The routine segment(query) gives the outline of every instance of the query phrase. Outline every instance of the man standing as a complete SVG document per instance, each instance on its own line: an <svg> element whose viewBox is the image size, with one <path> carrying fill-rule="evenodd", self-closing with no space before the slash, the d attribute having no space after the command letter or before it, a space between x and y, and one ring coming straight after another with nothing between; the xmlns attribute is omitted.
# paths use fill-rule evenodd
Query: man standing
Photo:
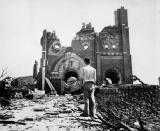
<svg viewBox="0 0 160 131"><path fill-rule="evenodd" d="M84 99L85 104L83 114L82 112L81 116L88 117L88 116L95 117L96 110L95 107L95 98L94 94L95 90L96 74L96 72L95 68L91 67L90 64L90 60L89 58L85 58L84 61L86 65L87 66L84 66L81 70L81 78L83 83L83 87Z"/></svg>

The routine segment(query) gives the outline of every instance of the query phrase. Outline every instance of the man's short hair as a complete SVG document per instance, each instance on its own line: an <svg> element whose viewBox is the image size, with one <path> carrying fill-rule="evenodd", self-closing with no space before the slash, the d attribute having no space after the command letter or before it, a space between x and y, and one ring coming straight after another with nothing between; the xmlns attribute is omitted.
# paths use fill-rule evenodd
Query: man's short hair
<svg viewBox="0 0 160 131"><path fill-rule="evenodd" d="M90 64L90 59L88 58L84 58L85 65L86 63L87 65Z"/></svg>

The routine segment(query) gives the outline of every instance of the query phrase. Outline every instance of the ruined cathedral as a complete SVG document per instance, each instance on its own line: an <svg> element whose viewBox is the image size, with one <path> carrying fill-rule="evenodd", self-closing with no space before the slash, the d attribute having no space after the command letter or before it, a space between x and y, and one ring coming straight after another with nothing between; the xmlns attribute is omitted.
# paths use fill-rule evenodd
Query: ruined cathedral
<svg viewBox="0 0 160 131"><path fill-rule="evenodd" d="M85 65L83 59L86 57L90 58L92 67L96 68L97 74L97 85L101 85L104 80L108 77L112 82L112 84L128 84L132 83L131 74L132 76L132 67L130 50L129 35L128 19L127 10L122 7L114 12L115 18L115 25L111 26L107 26L103 28L100 32L95 32L93 27L90 23L86 24L82 24L82 28L78 31L73 39L72 39L70 47L63 47L60 41L55 32L48 32L45 30L43 31L43 35L41 39L42 55L39 73L49 78L52 84L59 93L63 92L65 84L70 77L74 77L79 80L81 66L82 67Z"/></svg>

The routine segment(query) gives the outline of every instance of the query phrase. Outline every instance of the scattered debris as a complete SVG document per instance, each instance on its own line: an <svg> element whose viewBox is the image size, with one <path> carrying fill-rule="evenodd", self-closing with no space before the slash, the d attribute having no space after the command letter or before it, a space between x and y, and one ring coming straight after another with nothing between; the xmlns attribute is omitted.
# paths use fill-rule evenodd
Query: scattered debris
<svg viewBox="0 0 160 131"><path fill-rule="evenodd" d="M15 124L26 125L26 123L15 121L0 121L0 124Z"/></svg>
<svg viewBox="0 0 160 131"><path fill-rule="evenodd" d="M46 112L46 114L53 115L58 115L60 113L58 112Z"/></svg>
<svg viewBox="0 0 160 131"><path fill-rule="evenodd" d="M81 118L81 122L77 120L81 113L82 112L78 110L77 106L82 104L77 103L78 95L77 97L69 95L63 96L56 96L52 95L54 96L45 96L41 99L30 100L26 99L13 99L12 102L12 106L9 107L11 108L7 108L6 114L13 114L14 118L9 118L4 121L6 122L1 121L0 123L2 123L4 127L0 127L0 130L6 131L11 129L26 130L32 130L36 129L43 130L52 130L56 131L61 130L76 130L74 131L83 130L84 128L93 128L94 130L95 126L91 127L89 123L84 125L81 124L85 118ZM17 122L16 128L12 125L15 125ZM0 113L2 113L1 109Z"/></svg>
<svg viewBox="0 0 160 131"><path fill-rule="evenodd" d="M6 111L8 112L4 111L6 112L1 112L0 115L0 119L2 120L6 120L12 118L14 118L13 113L14 112L10 112Z"/></svg>
<svg viewBox="0 0 160 131"><path fill-rule="evenodd" d="M45 90L46 94L51 93L49 94L56 95L57 95L57 92L48 78L45 78L46 84L48 85L45 86Z"/></svg>
<svg viewBox="0 0 160 131"><path fill-rule="evenodd" d="M63 93L68 94L73 94L82 92L82 87L81 89L82 85L81 81L78 81L76 77L72 77L72 76L68 78L66 82L64 82L65 92Z"/></svg>
<svg viewBox="0 0 160 131"><path fill-rule="evenodd" d="M39 112L40 111L45 111L45 109L43 108L35 108L32 110L37 111Z"/></svg>
<svg viewBox="0 0 160 131"><path fill-rule="evenodd" d="M150 125L154 126L153 125L157 127L156 124L159 125L160 121L160 88L159 86L143 84L139 84L135 85L121 85L117 87L113 88L99 89L98 93L101 93L96 95L99 97L96 97L98 102L98 117L101 121L101 123L105 126L102 128L112 131L116 131L121 129L124 130L131 131L135 130L142 131L150 131L151 129ZM155 122L156 118L158 120ZM118 100L116 99L114 98L118 98Z"/></svg>
<svg viewBox="0 0 160 131"><path fill-rule="evenodd" d="M109 86L97 87L96 91L97 113L97 118L87 117L79 117L84 108L83 94L75 94L77 95L66 94L63 96L57 96L56 93L50 93L46 95L46 90L44 91L37 90L33 85L24 85L21 87L16 86L16 80L11 84L12 88L11 88L8 83L6 87L5 80L0 82L0 91L4 91L0 95L0 123L4 126L0 126L0 130L6 131L9 130L59 130L95 130L118 131L156 131L160 130L160 100L159 96L160 92L160 87L153 85L148 85L143 83L135 85L115 85ZM48 83L49 89L54 92L54 87Z"/></svg>
<svg viewBox="0 0 160 131"><path fill-rule="evenodd" d="M34 91L30 90L29 92L30 93L26 95L26 98L29 99L40 99L44 97L45 95L45 91L43 91L35 89Z"/></svg>

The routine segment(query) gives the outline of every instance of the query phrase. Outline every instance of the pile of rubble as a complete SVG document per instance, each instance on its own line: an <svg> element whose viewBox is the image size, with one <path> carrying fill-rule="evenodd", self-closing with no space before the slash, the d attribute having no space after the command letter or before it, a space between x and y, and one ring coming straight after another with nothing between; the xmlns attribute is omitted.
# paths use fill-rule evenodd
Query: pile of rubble
<svg viewBox="0 0 160 131"><path fill-rule="evenodd" d="M10 100L14 98L28 98L26 99L40 98L44 96L46 94L52 94L57 95L57 93L56 91L48 79L46 77L46 81L49 86L47 86L48 88L43 91L38 90L37 84L34 82L36 82L31 75L27 77L23 77L15 78L7 77L4 79L0 81L0 105L2 106L6 106L10 104Z"/></svg>
<svg viewBox="0 0 160 131"><path fill-rule="evenodd" d="M115 131L119 130L124 131L156 131L160 130L160 87L156 85L138 84L132 84L128 85L121 85L109 87L110 86L100 89L96 96L98 104L98 111L99 113L98 118L100 119L104 129L108 129L108 131Z"/></svg>

